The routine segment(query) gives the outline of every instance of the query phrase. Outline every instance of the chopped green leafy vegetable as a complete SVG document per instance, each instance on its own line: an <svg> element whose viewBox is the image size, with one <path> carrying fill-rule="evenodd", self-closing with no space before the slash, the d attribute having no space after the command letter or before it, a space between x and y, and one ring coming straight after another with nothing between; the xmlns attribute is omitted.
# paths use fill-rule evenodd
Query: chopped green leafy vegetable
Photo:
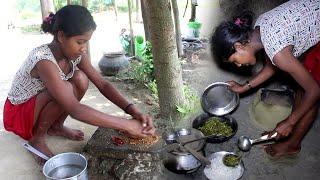
<svg viewBox="0 0 320 180"><path fill-rule="evenodd" d="M233 130L232 129L226 122L222 122L217 118L211 118L211 119L207 121L204 125L199 128L199 129L203 134L207 136L211 135L222 136L228 137L232 135L233 134Z"/></svg>
<svg viewBox="0 0 320 180"><path fill-rule="evenodd" d="M234 167L238 165L239 165L241 158L240 156L233 154L228 154L223 157L223 162L226 166L230 167Z"/></svg>

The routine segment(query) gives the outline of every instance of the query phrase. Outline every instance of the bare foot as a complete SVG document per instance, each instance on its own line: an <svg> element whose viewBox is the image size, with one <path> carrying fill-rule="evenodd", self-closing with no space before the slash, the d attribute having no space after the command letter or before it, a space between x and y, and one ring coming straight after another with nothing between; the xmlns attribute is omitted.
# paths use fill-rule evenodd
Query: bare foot
<svg viewBox="0 0 320 180"><path fill-rule="evenodd" d="M65 126L61 127L63 128L55 128L51 127L48 131L47 134L51 136L60 136L65 137L72 140L79 141L84 140L84 133L82 131L74 129L69 128Z"/></svg>
<svg viewBox="0 0 320 180"><path fill-rule="evenodd" d="M264 149L265 149L266 153L274 157L280 157L288 155L295 155L299 153L301 149L301 147L299 146L293 146L286 142L280 142L282 143L277 143L269 145L266 145Z"/></svg>
<svg viewBox="0 0 320 180"><path fill-rule="evenodd" d="M44 140L44 139L39 140L37 139L35 140L33 140L29 141L29 144L34 148L41 152L45 155L50 158L50 157L54 156L54 155L47 146ZM31 153L33 156L36 162L41 165L45 165L43 164L47 161L44 159L43 159L37 155L33 153Z"/></svg>

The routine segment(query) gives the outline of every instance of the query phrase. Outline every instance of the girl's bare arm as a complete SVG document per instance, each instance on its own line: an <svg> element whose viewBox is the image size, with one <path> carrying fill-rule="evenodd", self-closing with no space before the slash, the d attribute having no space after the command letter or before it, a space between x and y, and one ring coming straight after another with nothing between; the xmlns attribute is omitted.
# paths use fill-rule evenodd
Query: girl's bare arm
<svg viewBox="0 0 320 180"><path fill-rule="evenodd" d="M132 134L132 133L138 136L145 136L138 131L142 129L142 126L135 121L131 121L121 118L105 114L94 109L88 106L81 104L77 99L73 93L73 88L70 82L61 80L56 65L51 62L46 60L42 60L37 63L36 67L38 74L40 78L44 83L48 91L55 101L67 112L74 118L92 125L120 130L127 131Z"/></svg>
<svg viewBox="0 0 320 180"><path fill-rule="evenodd" d="M311 75L299 61L293 56L292 51L292 46L288 46L275 55L274 60L275 64L282 70L290 74L296 81L304 90L305 92L301 102L299 106L295 108L295 109L287 119L288 122L294 125L295 124L299 121L302 116L317 102L320 96L320 89L318 85Z"/></svg>
<svg viewBox="0 0 320 180"><path fill-rule="evenodd" d="M96 70L91 64L89 60L86 55L83 55L83 58L79 66L79 67L88 77L95 85L103 95L116 105L122 109L124 110L130 103L111 83L104 79L103 78L101 74L96 71ZM141 112L135 107L130 105L130 109L128 109L131 115L135 116L137 114L141 114Z"/></svg>
<svg viewBox="0 0 320 180"><path fill-rule="evenodd" d="M276 68L271 62L270 59L266 56L265 56L266 61L264 66L260 72L249 81L251 86L253 87L257 87L258 86L267 80L275 74L277 70L277 66Z"/></svg>

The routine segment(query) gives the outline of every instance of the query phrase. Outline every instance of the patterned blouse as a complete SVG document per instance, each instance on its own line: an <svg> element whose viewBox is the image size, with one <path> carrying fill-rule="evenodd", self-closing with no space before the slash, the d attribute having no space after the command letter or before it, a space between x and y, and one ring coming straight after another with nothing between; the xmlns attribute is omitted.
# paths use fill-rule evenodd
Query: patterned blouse
<svg viewBox="0 0 320 180"><path fill-rule="evenodd" d="M10 90L8 94L8 98L12 104L20 104L25 102L45 89L44 83L38 78L33 78L30 73L37 63L42 60L47 60L52 62L58 66L59 74L62 80L67 80L73 77L75 70L77 70L77 66L81 61L81 55L76 59L71 61L72 70L66 75L63 72L58 65L56 60L53 54L47 44L46 44L32 50L27 58L22 65L18 71L15 76Z"/></svg>
<svg viewBox="0 0 320 180"><path fill-rule="evenodd" d="M276 54L283 49L289 45L293 45L293 56L298 57L303 53L311 47L318 43L320 40L320 0L291 0L261 15L257 20L254 27L260 27L261 40L263 44L266 53L274 65L273 59Z"/></svg>

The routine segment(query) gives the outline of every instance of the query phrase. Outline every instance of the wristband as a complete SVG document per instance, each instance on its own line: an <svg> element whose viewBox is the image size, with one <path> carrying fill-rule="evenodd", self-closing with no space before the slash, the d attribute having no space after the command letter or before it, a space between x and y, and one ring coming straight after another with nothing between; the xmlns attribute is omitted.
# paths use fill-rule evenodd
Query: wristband
<svg viewBox="0 0 320 180"><path fill-rule="evenodd" d="M128 114L129 114L128 111L130 107L134 105L133 103L129 103L124 109L124 112Z"/></svg>
<svg viewBox="0 0 320 180"><path fill-rule="evenodd" d="M246 81L246 84L249 88L250 90L252 87L249 81Z"/></svg>

